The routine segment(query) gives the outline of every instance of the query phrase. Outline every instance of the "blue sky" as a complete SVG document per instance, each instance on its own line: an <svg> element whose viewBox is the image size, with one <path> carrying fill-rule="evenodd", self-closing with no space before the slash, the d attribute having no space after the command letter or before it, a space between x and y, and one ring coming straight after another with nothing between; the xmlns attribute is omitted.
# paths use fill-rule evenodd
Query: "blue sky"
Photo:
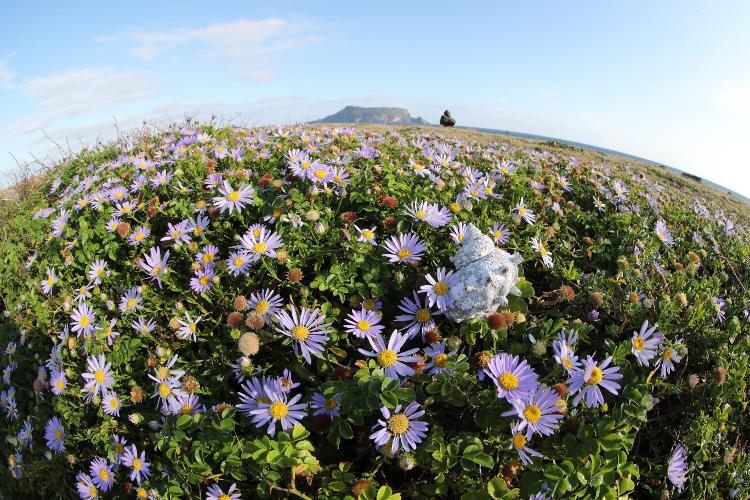
<svg viewBox="0 0 750 500"><path fill-rule="evenodd" d="M745 150L750 133L750 2L677 1L643 2L346 2L137 2L110 3L78 2L20 2L5 6L0 22L0 172L15 167L10 152L22 161L56 152L47 136L73 149L115 135L114 122L125 131L146 121L158 123L181 118L186 112L206 117L215 114L245 126L307 121L331 114L345 105L402 106L434 123L448 107L461 125L520 131L579 141L642 156L686 170L750 196L750 167Z"/></svg>

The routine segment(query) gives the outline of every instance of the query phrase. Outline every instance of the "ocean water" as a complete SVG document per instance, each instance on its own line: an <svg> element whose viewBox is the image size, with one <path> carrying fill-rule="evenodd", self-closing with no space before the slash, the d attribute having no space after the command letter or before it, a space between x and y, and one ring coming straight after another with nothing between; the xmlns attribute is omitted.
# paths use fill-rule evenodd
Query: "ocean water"
<svg viewBox="0 0 750 500"><path fill-rule="evenodd" d="M684 173L692 175L679 169L655 161L618 151L574 141L527 133L504 130L474 127L455 127L460 129L475 130L481 132L487 133L541 141L550 141L557 142L579 148L593 150L601 153L618 155L619 156L643 162L659 167L663 167L672 172L680 175ZM717 184L705 179L695 176L701 179L701 183L708 185L715 189L733 196L742 202L750 204L750 199L723 186Z"/></svg>

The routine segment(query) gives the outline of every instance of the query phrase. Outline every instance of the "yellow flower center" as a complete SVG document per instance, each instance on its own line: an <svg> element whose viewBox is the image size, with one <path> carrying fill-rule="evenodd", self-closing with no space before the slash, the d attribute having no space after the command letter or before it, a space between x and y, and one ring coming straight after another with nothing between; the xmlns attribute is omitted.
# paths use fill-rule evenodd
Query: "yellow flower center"
<svg viewBox="0 0 750 500"><path fill-rule="evenodd" d="M189 323L188 325L188 329L191 333L195 333L197 328L195 323Z"/></svg>
<svg viewBox="0 0 750 500"><path fill-rule="evenodd" d="M531 404L524 409L523 414L526 420L533 424L539 421L541 417L542 413L540 408L537 405Z"/></svg>
<svg viewBox="0 0 750 500"><path fill-rule="evenodd" d="M330 410L335 409L337 406L337 402L335 398L329 398L331 399L327 399L324 405L325 409Z"/></svg>
<svg viewBox="0 0 750 500"><path fill-rule="evenodd" d="M202 259L204 263L209 263L213 262L214 258L214 255L211 253L206 253L203 255L203 259Z"/></svg>
<svg viewBox="0 0 750 500"><path fill-rule="evenodd" d="M152 271L154 275L160 275L162 272L162 266L160 265L158 265L154 267Z"/></svg>
<svg viewBox="0 0 750 500"><path fill-rule="evenodd" d="M448 285L443 282L439 282L433 286L434 290L434 291L437 295L442 296L446 295L448 293L449 289Z"/></svg>
<svg viewBox="0 0 750 500"><path fill-rule="evenodd" d="M105 378L105 374L103 370L100 369L95 371L94 377L95 381L99 384L103 383Z"/></svg>
<svg viewBox="0 0 750 500"><path fill-rule="evenodd" d="M307 161L303 162L300 165L302 169L308 169L311 167L311 163Z"/></svg>
<svg viewBox="0 0 750 500"><path fill-rule="evenodd" d="M365 320L359 320L357 324L357 328L362 331L365 332L369 331L369 330L371 326L369 322Z"/></svg>
<svg viewBox="0 0 750 500"><path fill-rule="evenodd" d="M56 385L59 390L63 390L64 388L64 384L62 380L60 379L61 380L57 380Z"/></svg>
<svg viewBox="0 0 750 500"><path fill-rule="evenodd" d="M218 496L218 500L231 500L231 497L229 495L225 494Z"/></svg>
<svg viewBox="0 0 750 500"><path fill-rule="evenodd" d="M260 404L266 404L270 403L270 399L266 396L261 396L257 399L257 403Z"/></svg>
<svg viewBox="0 0 750 500"><path fill-rule="evenodd" d="M410 425L409 419L404 414L400 413L394 415L389 418L387 422L387 426L389 431L396 435L401 435L405 433L409 429Z"/></svg>
<svg viewBox="0 0 750 500"><path fill-rule="evenodd" d="M240 199L240 193L237 191L230 191L232 192L228 193L227 198L230 202L234 202Z"/></svg>
<svg viewBox="0 0 750 500"><path fill-rule="evenodd" d="M631 292L629 295L629 301L632 303L637 303L639 300L639 295L635 292Z"/></svg>
<svg viewBox="0 0 750 500"><path fill-rule="evenodd" d="M297 340L301 342L306 340L310 334L310 330L306 327L301 325L293 328L291 332L292 337Z"/></svg>
<svg viewBox="0 0 750 500"><path fill-rule="evenodd" d="M116 409L119 407L119 403L117 399L113 398L110 402L110 408L112 409Z"/></svg>
<svg viewBox="0 0 750 500"><path fill-rule="evenodd" d="M374 237L374 233L372 230L366 229L362 231L362 235L367 239L373 239Z"/></svg>
<svg viewBox="0 0 750 500"><path fill-rule="evenodd" d="M124 452L124 447L122 444L118 443L115 445L115 449L116 453L120 454Z"/></svg>
<svg viewBox="0 0 750 500"><path fill-rule="evenodd" d="M256 306L256 311L260 314L264 314L268 312L270 308L270 303L267 301L263 300L263 301L258 302Z"/></svg>
<svg viewBox="0 0 750 500"><path fill-rule="evenodd" d="M133 469L137 471L141 470L142 466L142 463L140 459L137 458L132 461L132 465Z"/></svg>
<svg viewBox="0 0 750 500"><path fill-rule="evenodd" d="M255 243L253 248L256 253L261 253L265 252L268 248L267 244L263 242L258 242L256 243Z"/></svg>
<svg viewBox="0 0 750 500"><path fill-rule="evenodd" d="M464 238L464 234L459 234L457 237L458 241L461 242L462 242Z"/></svg>
<svg viewBox="0 0 750 500"><path fill-rule="evenodd" d="M633 341L633 347L634 349L639 351L643 349L645 344L645 343L644 339L640 336L636 336L634 340Z"/></svg>
<svg viewBox="0 0 750 500"><path fill-rule="evenodd" d="M58 440L62 439L62 430L59 428L55 430L55 438Z"/></svg>
<svg viewBox="0 0 750 500"><path fill-rule="evenodd" d="M428 309L422 309L418 310L415 314L415 319L418 323L422 323L422 324L427 322L431 320L431 315Z"/></svg>
<svg viewBox="0 0 750 500"><path fill-rule="evenodd" d="M420 210L415 213L416 217L420 219L424 218L426 214L426 212L422 210Z"/></svg>
<svg viewBox="0 0 750 500"><path fill-rule="evenodd" d="M407 248L403 248L399 250L397 254L400 259L406 259L411 256L411 250Z"/></svg>
<svg viewBox="0 0 750 500"><path fill-rule="evenodd" d="M98 496L98 491L95 486L91 486L89 489L89 494L91 498L97 498Z"/></svg>
<svg viewBox="0 0 750 500"><path fill-rule="evenodd" d="M180 411L182 415L188 415L192 414L193 409L192 405L187 404L183 404L185 405L182 405Z"/></svg>
<svg viewBox="0 0 750 500"><path fill-rule="evenodd" d="M244 258L240 257L236 257L233 262L233 263L235 266L239 266L243 265L245 261Z"/></svg>
<svg viewBox="0 0 750 500"><path fill-rule="evenodd" d="M81 316L79 320L79 324L84 327L88 326L90 322L90 320L89 316L85 315L83 316Z"/></svg>
<svg viewBox="0 0 750 500"><path fill-rule="evenodd" d="M662 358L665 360L669 360L671 357L673 351L671 350L673 349L666 347L662 355Z"/></svg>
<svg viewBox="0 0 750 500"><path fill-rule="evenodd" d="M107 470L103 468L99 470L99 477L105 482L109 480L109 474Z"/></svg>
<svg viewBox="0 0 750 500"><path fill-rule="evenodd" d="M166 398L171 395L172 391L170 386L165 382L163 382L159 384L158 392L159 394L162 398Z"/></svg>
<svg viewBox="0 0 750 500"><path fill-rule="evenodd" d="M393 366L397 361L397 353L391 350L385 349L379 353L378 358L377 358L382 367L388 368Z"/></svg>
<svg viewBox="0 0 750 500"><path fill-rule="evenodd" d="M203 230L204 229L200 226L196 226L193 230L193 232L195 235L199 235L202 234Z"/></svg>
<svg viewBox="0 0 750 500"><path fill-rule="evenodd" d="M603 375L602 371L598 367L594 367L592 370L591 375L587 381L586 382L590 385L595 385L602 381Z"/></svg>
<svg viewBox="0 0 750 500"><path fill-rule="evenodd" d="M54 285L54 281L53 278L48 278L47 281L48 286L50 287Z"/></svg>
<svg viewBox="0 0 750 500"><path fill-rule="evenodd" d="M573 364L569 357L566 356L561 358L562 364L565 368L569 370L572 369L573 365Z"/></svg>
<svg viewBox="0 0 750 500"><path fill-rule="evenodd" d="M526 215L527 211L528 210L524 207L520 207L519 210L519 214L522 216Z"/></svg>
<svg viewBox="0 0 750 500"><path fill-rule="evenodd" d="M314 174L316 178L321 179L323 179L327 177L328 176L328 172L326 170L322 169L317 169Z"/></svg>
<svg viewBox="0 0 750 500"><path fill-rule="evenodd" d="M203 276L199 279L199 283L203 286L205 286L207 285L209 281L209 277L207 276Z"/></svg>
<svg viewBox="0 0 750 500"><path fill-rule="evenodd" d="M515 448L520 449L524 447L527 441L526 437L522 434L520 433L516 433L513 437L513 445Z"/></svg>
<svg viewBox="0 0 750 500"><path fill-rule="evenodd" d="M146 235L142 232L137 232L134 237L134 241L138 242L142 240L145 236Z"/></svg>
<svg viewBox="0 0 750 500"><path fill-rule="evenodd" d="M513 373L509 372L503 372L498 378L498 382L501 387L502 388L507 391L515 390L519 386L519 381L517 377Z"/></svg>
<svg viewBox="0 0 750 500"><path fill-rule="evenodd" d="M435 359L435 365L440 368L444 368L447 366L448 362L448 355L446 354L439 354Z"/></svg>
<svg viewBox="0 0 750 500"><path fill-rule="evenodd" d="M162 366L158 368L157 373L158 377L161 379L166 379L169 375L169 369L166 367Z"/></svg>
<svg viewBox="0 0 750 500"><path fill-rule="evenodd" d="M288 413L288 409L287 405L283 402L278 401L271 404L269 408L269 412L272 418L279 420L285 417Z"/></svg>

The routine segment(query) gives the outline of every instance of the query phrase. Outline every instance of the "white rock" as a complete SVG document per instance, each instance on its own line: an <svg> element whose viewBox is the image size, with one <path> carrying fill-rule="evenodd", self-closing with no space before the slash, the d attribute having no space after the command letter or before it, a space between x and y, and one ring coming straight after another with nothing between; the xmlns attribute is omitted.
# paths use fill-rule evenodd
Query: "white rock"
<svg viewBox="0 0 750 500"><path fill-rule="evenodd" d="M515 286L519 279L518 266L522 259L520 254L511 254L495 246L492 240L471 223L465 230L462 244L457 253L450 259L456 268L451 280L451 293L454 299L453 306L446 311L446 316L453 321L462 322L486 318L500 308L508 305L507 294L521 295L521 291Z"/></svg>

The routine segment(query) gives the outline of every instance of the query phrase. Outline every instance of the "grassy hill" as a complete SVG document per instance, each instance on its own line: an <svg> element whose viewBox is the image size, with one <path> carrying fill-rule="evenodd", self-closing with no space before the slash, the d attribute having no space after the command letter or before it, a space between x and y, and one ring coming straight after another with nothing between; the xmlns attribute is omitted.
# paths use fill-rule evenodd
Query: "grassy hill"
<svg viewBox="0 0 750 500"><path fill-rule="evenodd" d="M104 143L53 166L0 195L0 435L0 497L54 497L221 498L229 493L247 498L605 498L702 497L745 498L750 497L748 396L750 337L750 213L747 206L704 185L652 165L565 145L459 130L413 127L315 125L248 129L205 123L179 123L160 131L141 130L118 142ZM518 291L491 315L460 322L450 319L461 271L452 264L472 223L498 247L520 257Z"/></svg>

